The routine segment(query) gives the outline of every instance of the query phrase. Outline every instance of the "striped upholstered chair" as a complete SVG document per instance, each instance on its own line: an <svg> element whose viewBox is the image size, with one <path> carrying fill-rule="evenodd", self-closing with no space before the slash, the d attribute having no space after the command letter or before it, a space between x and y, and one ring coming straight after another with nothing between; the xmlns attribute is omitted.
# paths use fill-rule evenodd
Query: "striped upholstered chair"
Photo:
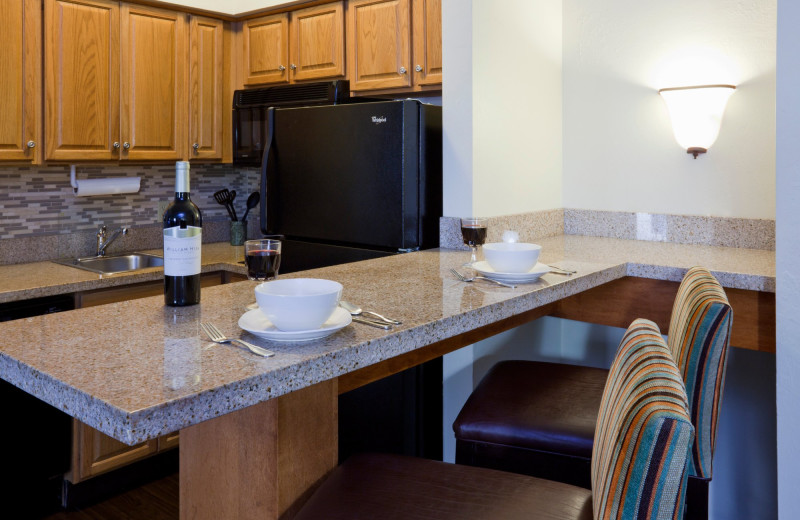
<svg viewBox="0 0 800 520"><path fill-rule="evenodd" d="M462 409L454 425L457 443L456 462L465 464L517 472L589 487L590 483L590 461L597 415L608 370L552 363L521 361L507 361L496 364L479 384ZM668 336L669 347L683 376L689 398L690 413L698 435L691 451L686 515L686 519L702 519L708 517L708 488L711 477L718 413L723 391L732 317L732 311L722 287L706 268L694 267L687 272L679 288L673 307Z"/></svg>
<svg viewBox="0 0 800 520"><path fill-rule="evenodd" d="M646 320L637 320L629 328L617 352L601 400L591 466L592 490L566 484L513 473L401 456L368 454L351 457L328 477L296 516L296 520L340 519L425 520L547 519L552 520L673 520L680 517L685 492L689 451L694 439L694 429L688 414L687 399L681 375L655 324Z"/></svg>

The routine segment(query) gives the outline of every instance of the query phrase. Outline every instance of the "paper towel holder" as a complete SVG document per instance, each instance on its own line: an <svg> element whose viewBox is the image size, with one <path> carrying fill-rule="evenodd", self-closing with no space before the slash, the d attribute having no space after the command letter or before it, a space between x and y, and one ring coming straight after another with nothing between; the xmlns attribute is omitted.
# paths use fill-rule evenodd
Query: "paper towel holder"
<svg viewBox="0 0 800 520"><path fill-rule="evenodd" d="M76 165L70 165L70 184L73 189L73 193L77 196L89 196L110 195L134 193L138 193L140 188L141 177L135 177L77 180L76 175Z"/></svg>

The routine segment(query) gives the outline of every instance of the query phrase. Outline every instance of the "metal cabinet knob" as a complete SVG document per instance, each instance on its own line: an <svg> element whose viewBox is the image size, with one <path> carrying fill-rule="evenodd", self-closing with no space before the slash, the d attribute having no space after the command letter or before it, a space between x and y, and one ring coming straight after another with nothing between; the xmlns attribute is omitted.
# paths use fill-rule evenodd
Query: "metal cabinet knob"
<svg viewBox="0 0 800 520"><path fill-rule="evenodd" d="M282 65L281 64L278 68L281 72L286 70L286 67Z"/></svg>
<svg viewBox="0 0 800 520"><path fill-rule="evenodd" d="M130 144L128 142L124 142L123 144L123 148L126 150L128 150L130 148Z"/></svg>
<svg viewBox="0 0 800 520"><path fill-rule="evenodd" d="M296 70L296 68L297 68L295 64L291 64L290 67L291 70Z"/></svg>
<svg viewBox="0 0 800 520"><path fill-rule="evenodd" d="M416 65L415 70L417 72L421 72L423 71L423 67L420 65Z"/></svg>
<svg viewBox="0 0 800 520"><path fill-rule="evenodd" d="M406 74L407 72L406 68L405 67L401 67L399 70L399 73L402 74Z"/></svg>
<svg viewBox="0 0 800 520"><path fill-rule="evenodd" d="M196 151L200 150L199 149L199 143L194 143L192 146L192 148Z"/></svg>
<svg viewBox="0 0 800 520"><path fill-rule="evenodd" d="M112 146L113 146L114 149L119 149L120 147L120 143L118 142L114 142Z"/></svg>
<svg viewBox="0 0 800 520"><path fill-rule="evenodd" d="M36 144L35 141L31 140L30 139L27 143L27 147L32 149L33 148L34 148Z"/></svg>

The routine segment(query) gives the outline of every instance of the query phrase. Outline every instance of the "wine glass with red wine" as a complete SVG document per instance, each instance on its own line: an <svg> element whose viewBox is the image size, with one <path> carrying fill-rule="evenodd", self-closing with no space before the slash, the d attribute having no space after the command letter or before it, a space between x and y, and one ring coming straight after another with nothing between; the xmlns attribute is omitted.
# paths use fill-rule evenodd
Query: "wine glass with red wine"
<svg viewBox="0 0 800 520"><path fill-rule="evenodd" d="M476 262L477 249L486 242L487 227L488 219L484 218L471 217L471 218L461 218L461 230L464 244L470 247L471 251L471 258L469 263L464 265L470 265Z"/></svg>
<svg viewBox="0 0 800 520"><path fill-rule="evenodd" d="M273 239L258 239L245 241L245 264L247 268L248 278L255 281L264 281L276 279L277 277L280 264L281 252L281 241Z"/></svg>

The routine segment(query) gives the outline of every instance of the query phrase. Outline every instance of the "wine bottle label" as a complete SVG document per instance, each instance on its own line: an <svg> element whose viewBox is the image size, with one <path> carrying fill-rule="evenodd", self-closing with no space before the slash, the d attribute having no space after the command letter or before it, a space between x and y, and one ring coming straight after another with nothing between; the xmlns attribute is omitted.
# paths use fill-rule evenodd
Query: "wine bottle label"
<svg viewBox="0 0 800 520"><path fill-rule="evenodd" d="M182 228L176 226L163 229L164 241L164 275L169 276L190 276L199 274L201 270L201 254L202 228L189 226Z"/></svg>

